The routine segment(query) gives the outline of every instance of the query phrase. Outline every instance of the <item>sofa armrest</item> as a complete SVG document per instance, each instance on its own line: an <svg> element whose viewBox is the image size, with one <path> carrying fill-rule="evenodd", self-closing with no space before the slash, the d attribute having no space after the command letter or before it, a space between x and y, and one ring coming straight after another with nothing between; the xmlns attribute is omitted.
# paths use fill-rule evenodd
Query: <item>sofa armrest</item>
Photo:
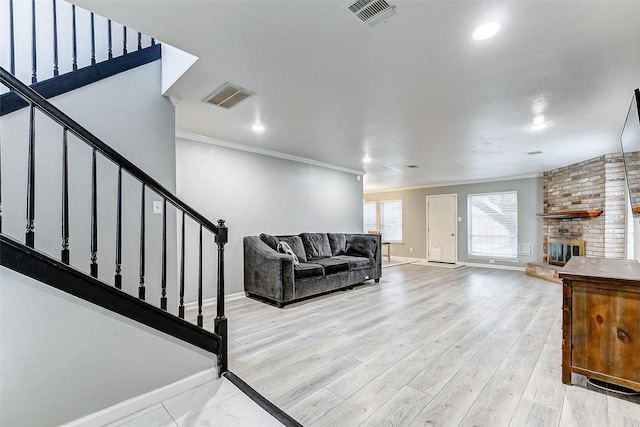
<svg viewBox="0 0 640 427"><path fill-rule="evenodd" d="M281 303L288 301L293 293L294 276L293 267L293 260L290 255L282 254L275 251L267 245L257 236L248 236L243 238L244 256L244 286L245 292L250 292L273 300Z"/></svg>
<svg viewBox="0 0 640 427"><path fill-rule="evenodd" d="M371 278L378 280L382 275L382 249L381 251L382 243L381 234L359 233L352 233L351 236L361 236L365 238L373 240L376 244L376 248L374 260L375 262L375 275Z"/></svg>

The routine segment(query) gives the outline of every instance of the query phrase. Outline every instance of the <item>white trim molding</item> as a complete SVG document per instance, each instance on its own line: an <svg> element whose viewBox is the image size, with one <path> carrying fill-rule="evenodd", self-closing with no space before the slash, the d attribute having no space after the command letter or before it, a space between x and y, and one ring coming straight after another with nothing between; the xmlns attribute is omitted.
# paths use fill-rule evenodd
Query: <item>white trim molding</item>
<svg viewBox="0 0 640 427"><path fill-rule="evenodd" d="M222 140L202 135L195 134L188 132L176 130L176 138L178 138L210 144L227 148L278 158L311 165L339 171L356 175L365 175L365 171L347 168L306 158L275 151L252 146Z"/></svg>
<svg viewBox="0 0 640 427"><path fill-rule="evenodd" d="M113 422L133 413L143 410L159 403L169 398L198 386L217 379L217 368L212 368L200 372L183 379L144 394L131 398L107 408L63 425L65 427L84 427L101 426Z"/></svg>
<svg viewBox="0 0 640 427"><path fill-rule="evenodd" d="M378 189L366 189L363 191L363 195L382 193L401 191L415 190L440 187L455 186L473 184L507 181L525 179L538 178L543 177L543 173L533 173L535 174L530 174L506 177L489 178L483 179L454 182L439 183L437 184L428 184L415 186Z"/></svg>
<svg viewBox="0 0 640 427"><path fill-rule="evenodd" d="M494 269L508 270L521 271L525 272L525 267L517 266L511 266L495 264L474 263L466 262L459 262L459 265L460 264L471 267L487 268Z"/></svg>
<svg viewBox="0 0 640 427"><path fill-rule="evenodd" d="M246 297L244 292L239 292L231 294L225 296L225 302L226 302ZM212 298L204 299L202 306L205 307L215 305L217 298ZM185 310L197 309L199 303L195 302L184 303Z"/></svg>
<svg viewBox="0 0 640 427"><path fill-rule="evenodd" d="M391 258L392 262L402 262L411 263L416 262L425 261L424 259L420 258L409 257L393 256L392 254ZM383 258L386 258L386 255L383 255Z"/></svg>

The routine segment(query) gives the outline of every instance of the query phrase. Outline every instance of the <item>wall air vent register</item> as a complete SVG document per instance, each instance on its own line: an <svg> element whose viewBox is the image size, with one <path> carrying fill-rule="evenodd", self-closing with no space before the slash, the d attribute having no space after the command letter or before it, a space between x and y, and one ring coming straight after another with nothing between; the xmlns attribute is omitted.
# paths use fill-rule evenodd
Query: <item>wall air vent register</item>
<svg viewBox="0 0 640 427"><path fill-rule="evenodd" d="M256 93L240 86L229 82L226 82L218 88L211 94L202 101L224 108L229 109L237 105L241 102L254 95Z"/></svg>

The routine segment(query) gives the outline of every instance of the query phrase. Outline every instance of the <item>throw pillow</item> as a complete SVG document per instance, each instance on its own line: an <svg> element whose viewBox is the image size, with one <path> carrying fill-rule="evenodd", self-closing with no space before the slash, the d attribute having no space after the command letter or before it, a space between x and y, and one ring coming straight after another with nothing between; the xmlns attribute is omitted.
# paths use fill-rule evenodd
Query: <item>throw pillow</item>
<svg viewBox="0 0 640 427"><path fill-rule="evenodd" d="M283 241L280 241L277 246L278 252L286 254L292 256L293 260L294 268L298 268L300 264L299 260L295 253L289 244Z"/></svg>
<svg viewBox="0 0 640 427"><path fill-rule="evenodd" d="M327 233L328 238L331 250L332 256L344 255L346 250L346 238L345 234L341 233Z"/></svg>
<svg viewBox="0 0 640 427"><path fill-rule="evenodd" d="M369 258L375 258L376 252L377 244L376 240L377 236L367 236L353 235L346 238L346 255L366 257Z"/></svg>
<svg viewBox="0 0 640 427"><path fill-rule="evenodd" d="M293 251L296 255L301 263L306 263L307 259L305 251L304 246L301 239L297 234L292 236L278 236L279 241L283 241L289 244Z"/></svg>
<svg viewBox="0 0 640 427"><path fill-rule="evenodd" d="M277 250L278 243L279 243L278 239L274 236L267 234L263 233L261 234L260 235L260 239L266 244L274 250Z"/></svg>
<svg viewBox="0 0 640 427"><path fill-rule="evenodd" d="M332 253L328 238L326 233L302 233L300 236L304 245L305 252L308 259L317 259L331 257Z"/></svg>

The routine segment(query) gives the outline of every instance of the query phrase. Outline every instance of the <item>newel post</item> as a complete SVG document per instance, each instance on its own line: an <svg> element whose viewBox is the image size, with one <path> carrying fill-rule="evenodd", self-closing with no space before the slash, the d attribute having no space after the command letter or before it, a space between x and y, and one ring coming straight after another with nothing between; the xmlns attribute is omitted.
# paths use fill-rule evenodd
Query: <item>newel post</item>
<svg viewBox="0 0 640 427"><path fill-rule="evenodd" d="M228 241L228 230L223 219L218 220L218 230L215 238L218 248L218 264L217 287L217 315L214 321L214 332L221 337L221 344L219 358L219 374L222 375L228 371L228 349L227 326L227 319L225 315L224 284L224 246Z"/></svg>

